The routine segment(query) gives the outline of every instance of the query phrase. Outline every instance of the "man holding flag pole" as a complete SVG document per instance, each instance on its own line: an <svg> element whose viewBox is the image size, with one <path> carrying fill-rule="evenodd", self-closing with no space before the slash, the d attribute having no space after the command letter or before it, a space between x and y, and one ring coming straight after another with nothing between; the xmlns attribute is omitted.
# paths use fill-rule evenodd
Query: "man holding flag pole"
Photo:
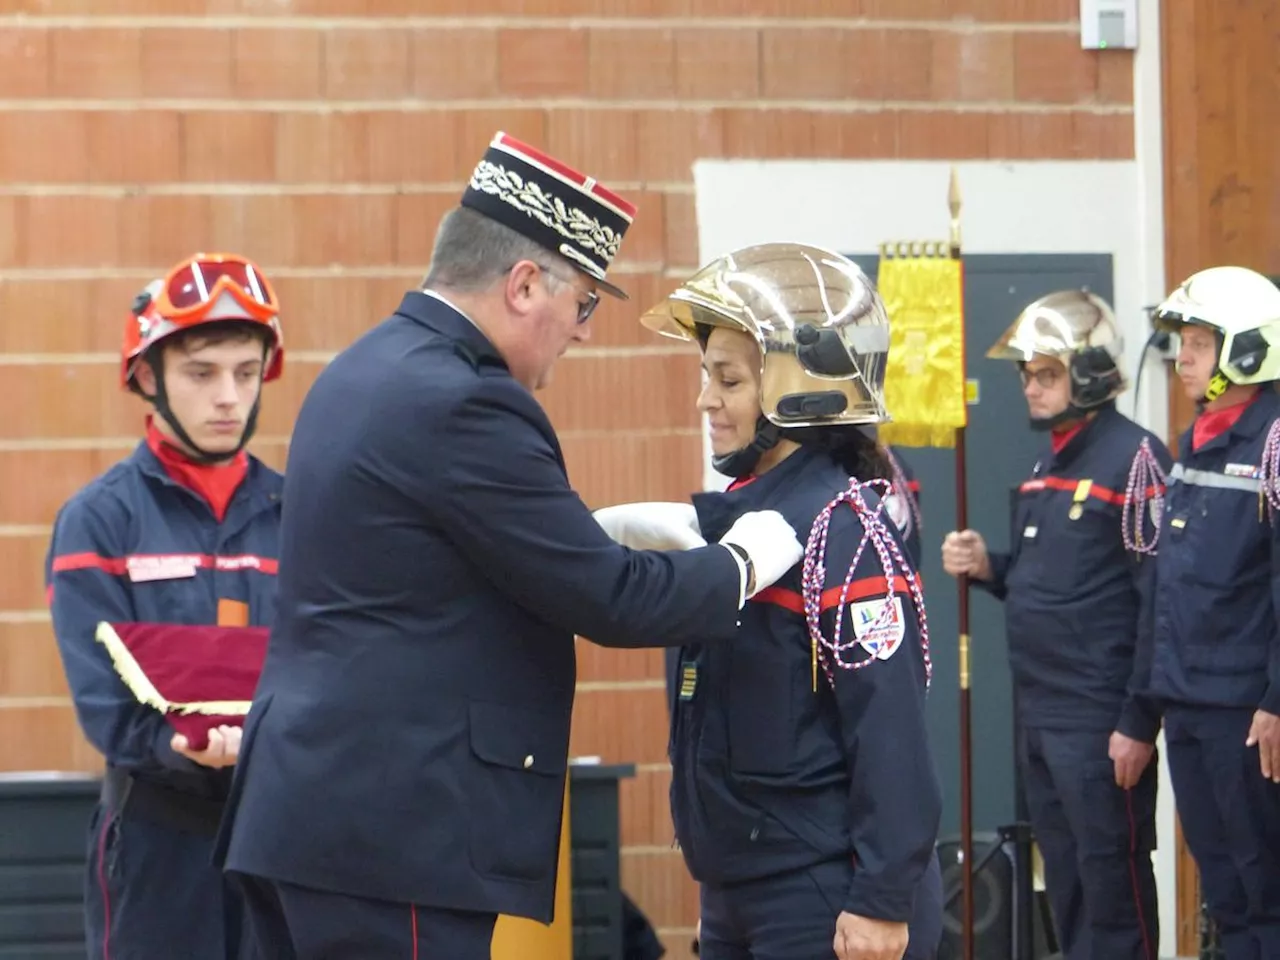
<svg viewBox="0 0 1280 960"><path fill-rule="evenodd" d="M1105 957L1120 960L1154 960L1157 941L1156 893L1150 854L1154 847L1156 776L1153 745L1161 718L1147 696L1151 621L1156 530L1169 454L1160 440L1116 411L1114 400L1127 384L1120 369L1121 339L1111 307L1089 291L1064 289L1030 303L986 355L1017 363L1034 428L1049 434L1050 443L1016 493L1009 552L990 552L980 534L968 529L963 513L942 546L943 569L959 578L969 578L1004 602L1017 715L1017 766L1038 848L1044 859L1047 890L1065 960Z"/></svg>

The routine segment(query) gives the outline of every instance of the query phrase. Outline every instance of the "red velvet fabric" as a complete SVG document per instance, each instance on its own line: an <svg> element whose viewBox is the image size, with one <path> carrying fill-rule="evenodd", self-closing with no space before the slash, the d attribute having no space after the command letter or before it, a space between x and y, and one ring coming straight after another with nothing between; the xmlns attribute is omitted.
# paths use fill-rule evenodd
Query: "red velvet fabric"
<svg viewBox="0 0 1280 960"><path fill-rule="evenodd" d="M269 630L265 627L196 626L158 623L120 623L111 625L132 658L163 699L173 704L219 701L252 701L265 657ZM186 736L191 747L198 750L207 746L209 730L221 725L242 726L244 716L218 716L199 713L181 713L171 709L164 714L175 731Z"/></svg>

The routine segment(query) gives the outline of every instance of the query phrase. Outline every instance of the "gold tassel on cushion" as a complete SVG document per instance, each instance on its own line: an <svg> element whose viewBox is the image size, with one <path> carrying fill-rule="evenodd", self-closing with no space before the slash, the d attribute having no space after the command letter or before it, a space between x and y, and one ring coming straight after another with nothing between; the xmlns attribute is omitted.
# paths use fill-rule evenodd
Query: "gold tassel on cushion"
<svg viewBox="0 0 1280 960"><path fill-rule="evenodd" d="M248 714L252 701L170 702L163 697L141 667L127 646L110 623L99 622L95 635L97 642L102 643L107 650L117 673L139 702L165 713L192 714L215 716L243 716Z"/></svg>

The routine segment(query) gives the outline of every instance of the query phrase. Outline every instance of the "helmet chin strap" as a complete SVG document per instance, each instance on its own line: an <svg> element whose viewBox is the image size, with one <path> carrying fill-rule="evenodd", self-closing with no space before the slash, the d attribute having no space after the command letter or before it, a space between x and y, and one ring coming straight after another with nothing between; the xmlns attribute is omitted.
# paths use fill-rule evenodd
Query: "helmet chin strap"
<svg viewBox="0 0 1280 960"><path fill-rule="evenodd" d="M202 465L216 465L230 461L242 451L255 433L261 398L261 390L249 413L245 428L237 445L230 451L211 452L202 448L192 439L171 408L166 391L162 364L154 364L152 368L156 382L156 395L144 396L173 431L176 437L185 447L183 452L192 462Z"/></svg>
<svg viewBox="0 0 1280 960"><path fill-rule="evenodd" d="M1070 403L1063 411L1050 417L1042 418L1030 417L1030 425L1033 430L1039 432L1047 432L1069 423L1085 419L1089 411Z"/></svg>
<svg viewBox="0 0 1280 960"><path fill-rule="evenodd" d="M781 438L781 430L761 414L757 421L755 437L747 446L727 454L712 456L712 466L716 471L732 479L737 479L754 471L764 453L773 448Z"/></svg>

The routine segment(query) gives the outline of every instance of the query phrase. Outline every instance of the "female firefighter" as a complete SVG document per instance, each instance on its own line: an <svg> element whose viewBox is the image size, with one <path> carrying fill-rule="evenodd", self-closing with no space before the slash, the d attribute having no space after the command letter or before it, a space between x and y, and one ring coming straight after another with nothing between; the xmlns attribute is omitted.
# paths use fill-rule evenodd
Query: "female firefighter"
<svg viewBox="0 0 1280 960"><path fill-rule="evenodd" d="M706 380L697 405L709 420L714 468L733 479L726 491L695 494L692 509L673 504L628 504L599 511L602 526L638 546L655 546L665 525L676 528L683 509L702 537L714 539L745 511L778 509L797 530L811 531L805 560L744 607L739 636L733 642L681 648L676 670L670 742L673 821L687 865L701 887L701 956L713 960L807 960L833 953L841 960L912 960L934 956L941 934L941 885L935 850L941 799L926 732L925 699L930 671L923 597L890 509L901 517L905 504L886 505L894 470L868 430L887 419L881 394L889 325L881 299L858 267L836 253L800 244L771 243L731 253L708 265L641 318L651 330L700 344Z"/></svg>

